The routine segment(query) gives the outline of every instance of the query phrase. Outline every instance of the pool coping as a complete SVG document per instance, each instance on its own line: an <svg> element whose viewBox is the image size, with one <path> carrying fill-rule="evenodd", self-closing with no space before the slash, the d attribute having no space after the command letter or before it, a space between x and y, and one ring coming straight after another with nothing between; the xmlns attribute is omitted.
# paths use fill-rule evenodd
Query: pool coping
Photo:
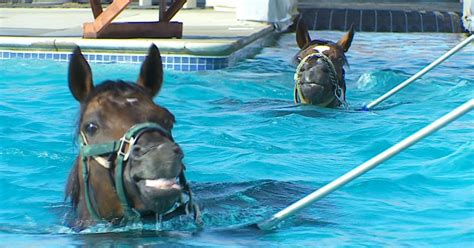
<svg viewBox="0 0 474 248"><path fill-rule="evenodd" d="M94 63L142 63L151 44L157 45L162 53L163 68L180 71L199 71L220 69L231 66L240 60L256 55L262 47L264 40L276 33L274 25L267 25L250 35L236 39L195 39L86 39L74 37L24 37L0 36L0 59L10 59L14 58L68 61L74 47L79 46L88 60Z"/></svg>
<svg viewBox="0 0 474 248"><path fill-rule="evenodd" d="M166 54L197 55L206 56L228 56L258 39L266 36L272 33L276 29L271 25L267 25L256 32L248 36L237 39L215 39L211 37L204 39L109 39L87 39L76 37L38 37L6 36L0 36L0 49L4 50L43 51L70 51L76 46L80 46L83 51L90 52L105 52L128 53L141 53L146 52L152 43L156 44L160 49L161 53Z"/></svg>

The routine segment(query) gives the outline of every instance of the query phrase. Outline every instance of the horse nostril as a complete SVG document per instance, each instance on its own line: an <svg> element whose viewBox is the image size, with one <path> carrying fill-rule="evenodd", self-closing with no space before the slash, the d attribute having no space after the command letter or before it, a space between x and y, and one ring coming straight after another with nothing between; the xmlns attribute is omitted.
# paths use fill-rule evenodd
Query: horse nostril
<svg viewBox="0 0 474 248"><path fill-rule="evenodd" d="M134 147L133 145L132 151L132 155L135 157L139 157L143 155L143 150L141 146L137 145L135 145Z"/></svg>
<svg viewBox="0 0 474 248"><path fill-rule="evenodd" d="M178 147L177 147L173 149L173 151L175 154L180 156L183 157L183 153L181 149Z"/></svg>

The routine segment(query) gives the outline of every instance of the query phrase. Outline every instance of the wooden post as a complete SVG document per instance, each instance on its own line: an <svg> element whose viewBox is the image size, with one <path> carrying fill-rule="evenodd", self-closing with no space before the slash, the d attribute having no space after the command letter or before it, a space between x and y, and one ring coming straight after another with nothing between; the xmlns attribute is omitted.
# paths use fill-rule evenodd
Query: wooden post
<svg viewBox="0 0 474 248"><path fill-rule="evenodd" d="M89 4L90 3L94 18L95 20L103 11L101 3L101 0L89 0Z"/></svg>
<svg viewBox="0 0 474 248"><path fill-rule="evenodd" d="M164 0L160 0L159 13L159 21L162 22L160 21L165 21L166 17L165 18L166 12L166 2L168 1Z"/></svg>
<svg viewBox="0 0 474 248"><path fill-rule="evenodd" d="M174 0L173 4L169 7L165 14L165 21L167 21L169 22L176 14L184 5L186 2L186 0Z"/></svg>

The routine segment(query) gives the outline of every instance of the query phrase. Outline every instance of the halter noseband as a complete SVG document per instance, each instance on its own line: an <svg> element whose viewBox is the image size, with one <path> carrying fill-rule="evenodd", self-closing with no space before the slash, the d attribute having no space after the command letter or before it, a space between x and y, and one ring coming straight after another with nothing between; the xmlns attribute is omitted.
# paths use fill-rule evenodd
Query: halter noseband
<svg viewBox="0 0 474 248"><path fill-rule="evenodd" d="M324 107L330 104L335 98L344 106L346 106L345 95L344 91L341 87L342 82L339 79L334 65L328 56L319 51L315 51L305 56L299 63L296 69L294 76L295 83L294 92L294 102L297 104L301 103L306 104L311 103L303 96L301 88L301 78L302 74L301 72L304 65L311 59L321 59L325 63L329 70L330 81L334 88L334 97L330 100L318 105Z"/></svg>
<svg viewBox="0 0 474 248"><path fill-rule="evenodd" d="M139 220L141 216L138 212L129 205L125 191L123 180L123 174L124 166L130 155L133 148L141 134L150 131L158 131L172 140L171 133L156 123L147 122L134 125L118 140L97 144L88 144L86 137L81 131L79 139L80 141L80 149L82 164L82 175L84 179L84 187L86 206L91 217L96 221L101 221L103 220L93 207L90 197L89 182L89 167L88 158L91 157L102 166L110 170L112 162L101 157L99 155L115 154L114 182L117 195L124 213L124 217L122 221ZM197 224L201 225L202 223L198 206L192 202L192 195L189 186L186 181L183 170L179 176L179 181L183 188L183 192L187 194L189 198L188 202L182 203L181 204L165 214L165 220L177 215L188 214L192 209L194 212L194 219Z"/></svg>

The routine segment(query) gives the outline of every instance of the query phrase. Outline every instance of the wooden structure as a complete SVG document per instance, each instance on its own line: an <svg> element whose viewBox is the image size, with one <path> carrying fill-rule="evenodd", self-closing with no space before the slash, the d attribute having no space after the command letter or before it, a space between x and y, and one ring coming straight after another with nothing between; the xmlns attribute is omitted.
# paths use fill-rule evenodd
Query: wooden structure
<svg viewBox="0 0 474 248"><path fill-rule="evenodd" d="M84 23L83 30L83 37L86 38L171 38L173 37L182 38L182 22L169 22L182 7L186 2L186 0L172 0L171 4L167 9L166 6L167 0L160 0L159 17L159 21L155 22L131 22L111 23L133 0L113 0L112 4L108 6L105 10L102 9L101 0L89 0L95 21L91 23Z"/></svg>

